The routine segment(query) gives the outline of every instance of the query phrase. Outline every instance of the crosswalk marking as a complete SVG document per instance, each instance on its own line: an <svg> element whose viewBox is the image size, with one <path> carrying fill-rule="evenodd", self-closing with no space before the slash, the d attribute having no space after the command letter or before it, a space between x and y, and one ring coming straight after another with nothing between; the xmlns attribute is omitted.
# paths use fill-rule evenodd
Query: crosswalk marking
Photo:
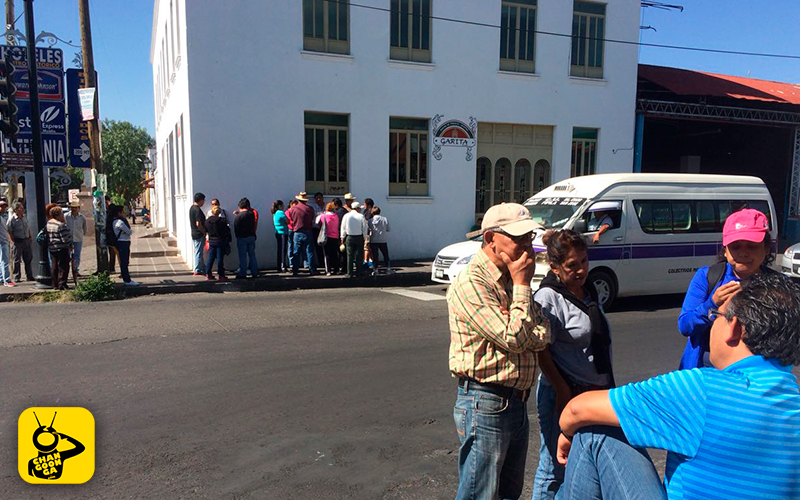
<svg viewBox="0 0 800 500"><path fill-rule="evenodd" d="M445 300L445 296L431 293L407 289L382 289L383 292L394 294L423 301L432 301Z"/></svg>

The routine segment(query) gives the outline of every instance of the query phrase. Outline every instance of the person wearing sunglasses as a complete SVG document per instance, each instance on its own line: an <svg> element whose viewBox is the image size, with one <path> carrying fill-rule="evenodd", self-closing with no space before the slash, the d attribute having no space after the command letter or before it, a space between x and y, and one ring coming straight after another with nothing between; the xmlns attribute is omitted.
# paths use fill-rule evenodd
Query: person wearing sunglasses
<svg viewBox="0 0 800 500"><path fill-rule="evenodd" d="M679 370L618 388L584 393L571 400L561 414L558 459L567 468L559 499L736 499L800 499L800 387L791 367L800 365L800 287L779 273L756 273L741 282L741 287L717 307L711 307L706 316L712 322L709 337L710 367ZM645 448L661 449L668 451L663 484Z"/></svg>

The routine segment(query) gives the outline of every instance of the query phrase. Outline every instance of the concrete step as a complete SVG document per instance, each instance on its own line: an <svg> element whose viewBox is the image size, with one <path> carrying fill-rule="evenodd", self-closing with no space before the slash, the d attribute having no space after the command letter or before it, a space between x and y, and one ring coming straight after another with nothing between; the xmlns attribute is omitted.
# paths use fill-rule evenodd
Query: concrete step
<svg viewBox="0 0 800 500"><path fill-rule="evenodd" d="M151 249L133 250L131 253L131 258L151 258L156 257L179 256L180 252L178 248L166 248L164 249Z"/></svg>
<svg viewBox="0 0 800 500"><path fill-rule="evenodd" d="M143 238L160 238L167 237L169 233L168 234L168 229L164 228L147 228L143 233L138 235L138 237Z"/></svg>

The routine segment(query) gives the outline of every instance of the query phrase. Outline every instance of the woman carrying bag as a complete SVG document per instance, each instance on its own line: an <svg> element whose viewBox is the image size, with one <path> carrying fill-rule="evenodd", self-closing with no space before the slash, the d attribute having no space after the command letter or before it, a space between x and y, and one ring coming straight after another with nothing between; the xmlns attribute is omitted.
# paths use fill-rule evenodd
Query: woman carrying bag
<svg viewBox="0 0 800 500"><path fill-rule="evenodd" d="M611 344L610 327L599 302L596 290L591 284L586 284L589 267L587 244L581 234L567 229L544 233L543 242L546 246L550 271L534 295L534 301L540 305L543 313L550 321L552 335L550 347L538 354L542 372L537 386L537 405L540 428L540 457L533 487L533 500L554 498L563 482L565 469L556 460L558 438L561 431L558 423L561 412L570 399L584 392L611 388L615 386L611 360Z"/></svg>
<svg viewBox="0 0 800 500"><path fill-rule="evenodd" d="M320 238L324 234L327 240L322 243L318 243L324 247L326 271L327 276L338 274L340 269L339 248L339 218L335 212L336 208L333 202L328 202L325 208L325 212L320 215L321 225Z"/></svg>
<svg viewBox="0 0 800 500"><path fill-rule="evenodd" d="M719 307L739 289L739 282L758 272L776 272L768 268L769 264L774 261L768 218L760 211L753 209L743 209L729 215L724 223L722 247L717 264L698 269L690 284L685 297L678 322L679 332L687 338L687 343L679 366L680 370L712 366L709 357L709 338L712 321L709 317L709 311Z"/></svg>
<svg viewBox="0 0 800 500"><path fill-rule="evenodd" d="M205 221L209 247L209 253L206 271L206 280L211 281L218 279L218 281L230 281L225 275L224 258L229 252L231 237L230 229L226 219L220 217L221 211L220 206L213 206L211 212L212 215ZM212 272L215 259L218 259L218 278L214 277Z"/></svg>

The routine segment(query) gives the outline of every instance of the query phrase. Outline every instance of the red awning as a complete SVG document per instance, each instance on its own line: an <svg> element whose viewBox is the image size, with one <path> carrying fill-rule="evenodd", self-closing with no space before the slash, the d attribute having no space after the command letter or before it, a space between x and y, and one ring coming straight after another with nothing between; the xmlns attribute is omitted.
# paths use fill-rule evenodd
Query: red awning
<svg viewBox="0 0 800 500"><path fill-rule="evenodd" d="M646 79L679 95L711 96L782 103L800 105L800 84L796 84L717 74L685 69L640 64L638 69L640 78Z"/></svg>

